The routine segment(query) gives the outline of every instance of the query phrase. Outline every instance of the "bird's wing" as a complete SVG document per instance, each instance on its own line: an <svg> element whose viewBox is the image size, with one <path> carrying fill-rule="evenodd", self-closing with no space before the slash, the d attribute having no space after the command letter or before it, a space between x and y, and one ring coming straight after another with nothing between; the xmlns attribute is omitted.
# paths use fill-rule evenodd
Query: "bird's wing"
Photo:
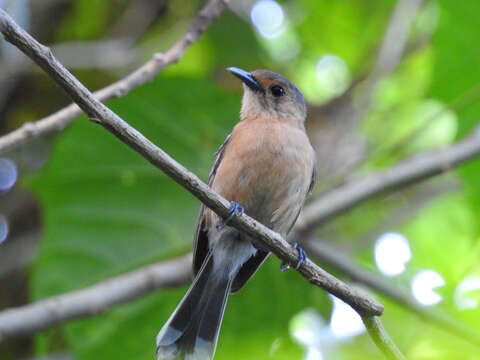
<svg viewBox="0 0 480 360"><path fill-rule="evenodd" d="M197 224L197 228L195 233L193 249L193 270L195 275L199 271L209 251L208 236L208 230L205 221L205 216L204 216L206 207L202 204L199 214ZM209 175L208 183L210 187L211 186L215 177L218 168L222 160L225 151L230 141L232 135L230 133L223 143L219 148L215 154L215 160Z"/></svg>
<svg viewBox="0 0 480 360"><path fill-rule="evenodd" d="M317 175L316 166L315 164L312 171L311 181L308 189L308 193L311 193L315 185L317 179Z"/></svg>

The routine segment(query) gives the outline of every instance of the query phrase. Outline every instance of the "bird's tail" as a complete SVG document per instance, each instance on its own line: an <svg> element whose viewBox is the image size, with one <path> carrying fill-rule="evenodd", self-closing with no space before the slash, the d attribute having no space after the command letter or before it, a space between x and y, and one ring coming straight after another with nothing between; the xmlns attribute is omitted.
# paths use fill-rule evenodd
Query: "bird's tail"
<svg viewBox="0 0 480 360"><path fill-rule="evenodd" d="M213 257L210 253L188 291L174 312L160 331L157 337L157 360L212 360L227 299L232 283L231 279L228 275L213 271Z"/></svg>

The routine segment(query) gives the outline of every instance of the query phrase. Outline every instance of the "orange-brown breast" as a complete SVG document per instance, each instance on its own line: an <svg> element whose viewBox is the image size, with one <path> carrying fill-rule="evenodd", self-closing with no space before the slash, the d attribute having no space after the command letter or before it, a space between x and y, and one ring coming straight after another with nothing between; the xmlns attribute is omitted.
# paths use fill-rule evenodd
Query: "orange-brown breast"
<svg viewBox="0 0 480 360"><path fill-rule="evenodd" d="M308 190L314 165L314 159L313 150L303 129L271 119L266 120L242 121L235 127L212 184L212 188L230 201L235 201L243 206L247 214L275 230L285 234L298 215Z"/></svg>

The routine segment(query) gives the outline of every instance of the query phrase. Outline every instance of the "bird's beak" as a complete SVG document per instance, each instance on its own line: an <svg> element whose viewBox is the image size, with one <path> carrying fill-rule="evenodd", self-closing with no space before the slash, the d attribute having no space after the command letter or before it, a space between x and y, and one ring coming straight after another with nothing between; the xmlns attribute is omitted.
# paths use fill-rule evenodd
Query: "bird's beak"
<svg viewBox="0 0 480 360"><path fill-rule="evenodd" d="M251 90L256 91L261 91L263 90L260 84L254 76L250 73L244 70L234 67L230 67L226 69L238 78L250 88Z"/></svg>

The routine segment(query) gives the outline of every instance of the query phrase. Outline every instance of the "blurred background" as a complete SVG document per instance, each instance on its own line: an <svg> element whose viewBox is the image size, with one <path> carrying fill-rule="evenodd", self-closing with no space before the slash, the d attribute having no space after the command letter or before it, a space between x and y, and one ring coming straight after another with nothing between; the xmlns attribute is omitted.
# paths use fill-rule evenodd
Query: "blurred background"
<svg viewBox="0 0 480 360"><path fill-rule="evenodd" d="M238 119L241 94L241 84L224 70L231 65L249 70L265 68L284 74L302 90L309 105L308 131L318 154L318 181L312 199L372 172L383 170L412 155L451 144L469 134L480 119L480 50L478 45L480 1L476 0L296 0L231 0L230 7L186 53L180 62L167 68L155 80L108 104L113 110L193 172L206 179L216 150ZM76 290L154 262L190 252L199 201L103 129L82 117L58 135L40 138L0 156L0 310ZM480 161L475 159L447 173L397 192L375 197L329 220L315 231L315 240L342 254L349 265L368 271L416 302L418 307L451 318L457 324L480 332ZM41 42L49 44L61 62L93 91L127 75L158 52L167 50L186 30L203 2L188 0L0 0L0 5ZM383 357L367 335L359 318L348 306L300 278L294 271L279 273L279 261L272 256L241 293L230 298L218 346L216 359L379 359ZM153 359L155 335L186 290L182 288L159 290L95 316L51 328L39 334L5 340L0 343L0 359ZM71 102L64 92L22 54L2 39L0 43L0 135L47 116ZM480 359L480 348L397 302L383 291L375 291L357 283L385 305L384 325L408 359ZM319 264L343 279L345 274L319 260Z"/></svg>

